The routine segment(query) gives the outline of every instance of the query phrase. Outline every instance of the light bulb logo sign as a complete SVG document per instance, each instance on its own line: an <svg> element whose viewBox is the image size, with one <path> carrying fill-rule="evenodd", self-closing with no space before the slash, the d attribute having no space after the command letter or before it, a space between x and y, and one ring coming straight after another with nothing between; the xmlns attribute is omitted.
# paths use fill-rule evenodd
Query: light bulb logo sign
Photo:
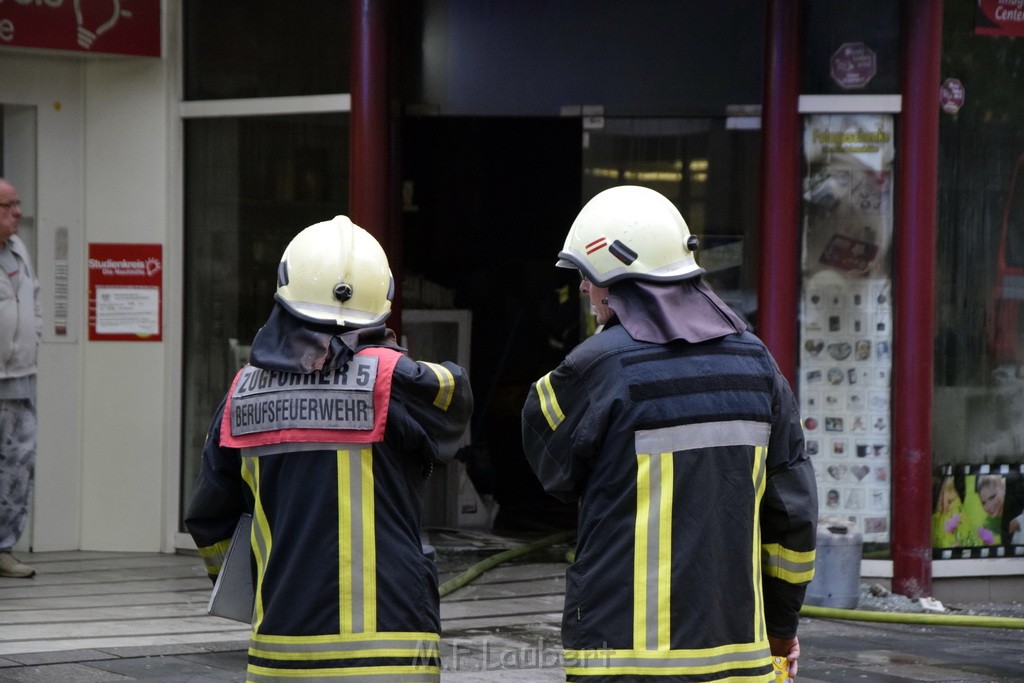
<svg viewBox="0 0 1024 683"><path fill-rule="evenodd" d="M161 17L160 0L0 0L0 46L71 51L87 53L160 57L161 52Z"/></svg>
<svg viewBox="0 0 1024 683"><path fill-rule="evenodd" d="M121 16L120 0L116 0L88 2L90 0L72 0L77 24L77 41L80 46L86 49L90 48L97 37L105 33L116 25Z"/></svg>
<svg viewBox="0 0 1024 683"><path fill-rule="evenodd" d="M88 271L89 341L162 341L162 307L163 271L162 244L89 243L87 265Z"/></svg>

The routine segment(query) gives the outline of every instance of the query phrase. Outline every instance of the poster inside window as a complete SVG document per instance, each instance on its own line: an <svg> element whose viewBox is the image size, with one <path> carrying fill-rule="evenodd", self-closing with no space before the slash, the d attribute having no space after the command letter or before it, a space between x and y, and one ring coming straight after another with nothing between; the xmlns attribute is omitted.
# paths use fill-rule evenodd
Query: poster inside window
<svg viewBox="0 0 1024 683"><path fill-rule="evenodd" d="M1024 557L1024 466L1011 466L968 465L942 467L933 482L932 544L934 557L940 559L987 557Z"/></svg>
<svg viewBox="0 0 1024 683"><path fill-rule="evenodd" d="M885 114L821 114L804 116L802 222L803 227L800 320L799 392L807 449L815 465L822 520L841 519L861 530L865 542L887 543L890 536L891 421L890 417L892 325L891 247L893 231L893 116Z"/></svg>

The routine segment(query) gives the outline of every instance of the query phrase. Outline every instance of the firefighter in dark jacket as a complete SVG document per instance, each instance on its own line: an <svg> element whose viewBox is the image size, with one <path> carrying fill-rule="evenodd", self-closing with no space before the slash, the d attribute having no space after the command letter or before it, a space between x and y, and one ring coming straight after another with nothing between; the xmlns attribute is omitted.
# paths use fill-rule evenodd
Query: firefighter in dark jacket
<svg viewBox="0 0 1024 683"><path fill-rule="evenodd" d="M436 566L422 551L419 523L424 481L433 464L450 461L471 417L473 401L466 371L451 363L416 362L407 356L383 321L389 316L394 285L386 256L376 239L342 215L306 228L291 241L280 262L275 307L253 341L249 363L240 370L212 422L204 448L201 474L185 520L212 579L217 576L235 525L245 511L253 514L251 543L256 569L256 592L247 669L249 681L318 680L420 682L440 680L440 616Z"/></svg>
<svg viewBox="0 0 1024 683"><path fill-rule="evenodd" d="M796 674L798 613L814 568L817 507L815 476L806 454L795 397L768 350L703 282L692 252L697 246L677 208L659 193L642 187L620 186L601 192L585 205L571 228L556 265L579 270L600 330L575 348L559 366L532 385L522 413L524 452L547 492L564 501L578 501L578 538L575 560L568 570L562 633L567 681L773 681L773 654Z"/></svg>

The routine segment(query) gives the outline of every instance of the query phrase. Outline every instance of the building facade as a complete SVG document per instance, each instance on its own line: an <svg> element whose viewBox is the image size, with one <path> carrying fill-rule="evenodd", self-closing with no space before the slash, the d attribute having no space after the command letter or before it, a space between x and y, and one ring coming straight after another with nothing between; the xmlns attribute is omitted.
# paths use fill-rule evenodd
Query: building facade
<svg viewBox="0 0 1024 683"><path fill-rule="evenodd" d="M418 2L289 3L125 0L117 12L65 0L0 4L0 104L3 108L1 174L17 185L24 203L23 233L38 262L45 318L39 386L40 439L32 522L21 546L39 549L172 551L191 546L180 525L210 416L271 306L277 258L298 229L340 213L364 216L386 247L402 286L394 320L413 349L431 344L401 314L455 308L472 321L467 353L479 405L463 461L476 490L499 504L498 524L525 527L542 518L570 525L574 514L545 498L525 465L518 442L518 415L528 384L559 361L589 326L572 283L552 262L581 202L608 186L625 183L649 185L674 200L703 244L700 260L712 285L769 343L798 392L820 484L823 514L852 522L864 533L867 572L925 583L948 576L1024 577L1024 549L984 515L977 489L985 476L1000 476L1011 491L1024 461L1024 339L1017 310L1023 286L1018 178L1024 135L1015 124L1024 86L1020 22L997 2L949 3L915 34L931 2L649 2L638 8L600 0L581 13L574 3L437 0ZM383 135L367 155L363 103L372 84L386 97L372 130ZM938 503L946 478L959 498L957 511L943 514ZM938 77L924 74L926 107L913 92L930 54ZM368 157L383 163L383 181L366 185ZM919 558L925 546L935 558L900 569L900 552ZM368 40L355 27L382 29Z"/></svg>

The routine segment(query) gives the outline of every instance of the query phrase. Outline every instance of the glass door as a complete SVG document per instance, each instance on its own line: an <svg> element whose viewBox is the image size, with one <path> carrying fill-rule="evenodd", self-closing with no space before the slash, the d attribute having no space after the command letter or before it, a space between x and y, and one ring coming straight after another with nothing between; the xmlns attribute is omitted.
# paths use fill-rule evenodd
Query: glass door
<svg viewBox="0 0 1024 683"><path fill-rule="evenodd" d="M237 370L247 361L249 345L273 307L277 268L281 255L291 238L307 226L348 212L348 113L340 113L199 118L186 120L184 132L185 180L185 211L184 362L182 424L181 509L184 514L193 492L208 424Z"/></svg>

